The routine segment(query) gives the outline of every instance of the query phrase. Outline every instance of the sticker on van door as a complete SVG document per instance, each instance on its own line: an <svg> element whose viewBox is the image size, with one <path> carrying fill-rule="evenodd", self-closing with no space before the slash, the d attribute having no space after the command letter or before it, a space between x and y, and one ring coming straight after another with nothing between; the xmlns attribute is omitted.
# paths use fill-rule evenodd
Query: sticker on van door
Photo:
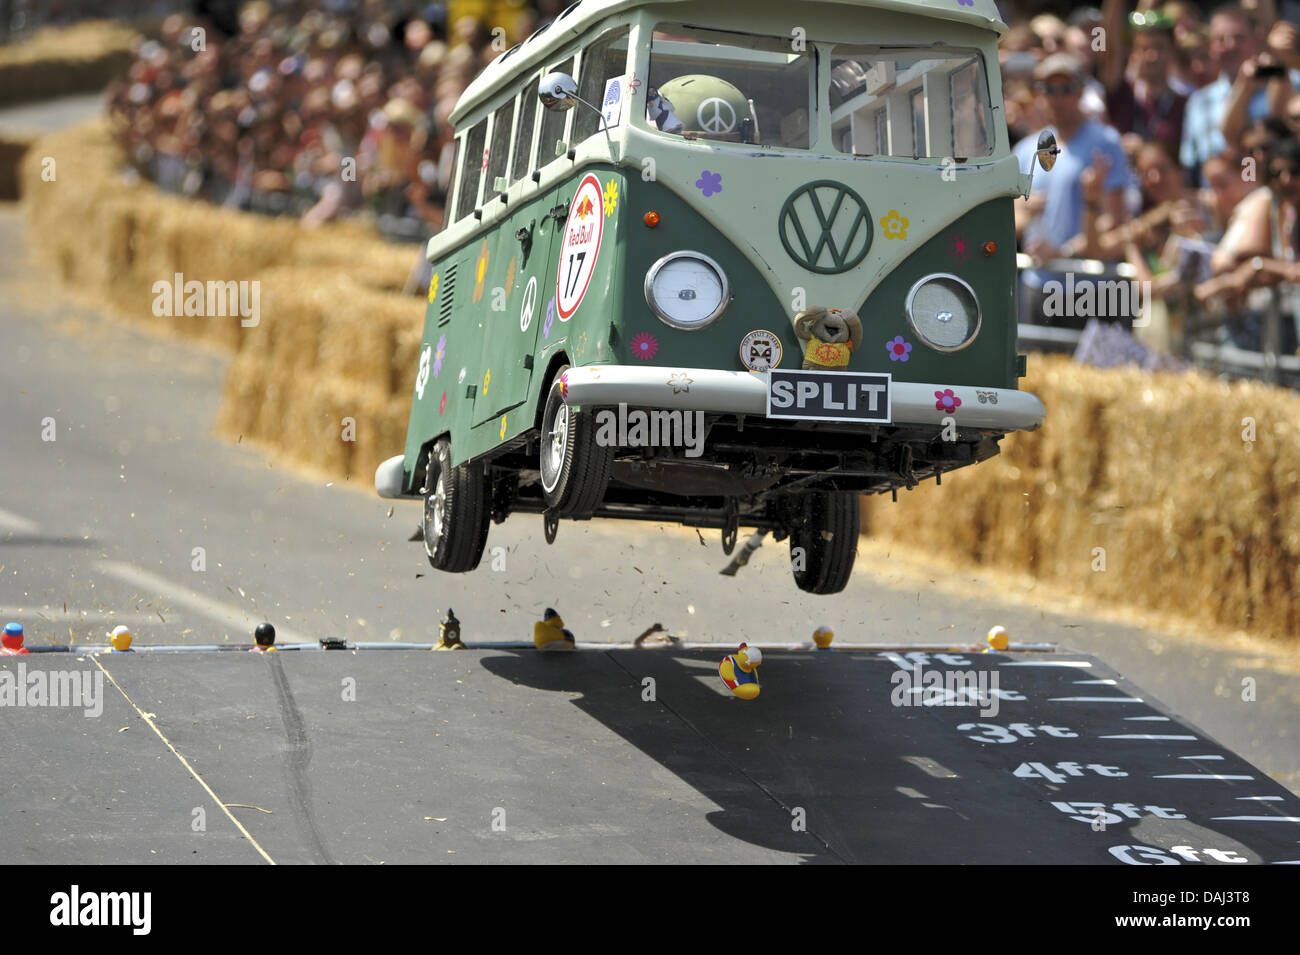
<svg viewBox="0 0 1300 955"><path fill-rule="evenodd" d="M575 313L583 298L593 275L603 235L603 194L600 182L594 174L588 174L580 184L571 205L560 249L556 302L559 320L565 323Z"/></svg>

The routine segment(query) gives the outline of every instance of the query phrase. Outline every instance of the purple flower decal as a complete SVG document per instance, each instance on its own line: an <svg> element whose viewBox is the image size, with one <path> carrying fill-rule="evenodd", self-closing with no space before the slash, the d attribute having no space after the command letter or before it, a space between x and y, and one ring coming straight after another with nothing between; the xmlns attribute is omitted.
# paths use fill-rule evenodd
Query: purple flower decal
<svg viewBox="0 0 1300 955"><path fill-rule="evenodd" d="M974 6L974 0L958 0L959 5L966 6Z"/></svg>
<svg viewBox="0 0 1300 955"><path fill-rule="evenodd" d="M546 312L546 316L543 329L544 338L548 338L556 316L556 298L552 297L547 303Z"/></svg>
<svg viewBox="0 0 1300 955"><path fill-rule="evenodd" d="M911 343L905 341L901 335L885 343L891 361L907 362L910 357L910 353L913 347Z"/></svg>
<svg viewBox="0 0 1300 955"><path fill-rule="evenodd" d="M722 183L722 175L719 173L714 173L710 171L704 170L701 177L695 184L702 192L705 198L711 197L714 194L719 193L723 190Z"/></svg>
<svg viewBox="0 0 1300 955"><path fill-rule="evenodd" d="M442 335L439 340L436 347L432 368L432 373L435 378L438 376L443 366L443 360L445 356L446 336Z"/></svg>
<svg viewBox="0 0 1300 955"><path fill-rule="evenodd" d="M934 392L936 399L936 409L950 414L962 405L961 398L955 396L952 389L948 388L941 391Z"/></svg>

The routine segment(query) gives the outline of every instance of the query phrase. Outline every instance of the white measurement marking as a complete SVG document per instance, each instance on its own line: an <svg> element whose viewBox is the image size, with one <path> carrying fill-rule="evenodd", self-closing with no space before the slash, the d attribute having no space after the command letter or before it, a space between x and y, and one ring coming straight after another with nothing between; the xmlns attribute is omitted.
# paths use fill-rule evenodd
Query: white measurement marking
<svg viewBox="0 0 1300 955"><path fill-rule="evenodd" d="M1117 685L1117 681L1112 679L1099 679L1095 680L1073 681L1075 685L1108 685L1110 686Z"/></svg>
<svg viewBox="0 0 1300 955"><path fill-rule="evenodd" d="M1108 735L1097 737L1103 739L1122 739L1151 740L1196 741L1199 737L1187 735L1160 735L1138 734L1118 734L1116 735Z"/></svg>
<svg viewBox="0 0 1300 955"><path fill-rule="evenodd" d="M1181 756L1177 758L1188 760L1223 760L1225 757L1221 755L1199 755L1197 756Z"/></svg>
<svg viewBox="0 0 1300 955"><path fill-rule="evenodd" d="M1171 721L1171 717L1161 716L1136 716L1124 718L1127 721L1154 721L1167 722Z"/></svg>
<svg viewBox="0 0 1300 955"><path fill-rule="evenodd" d="M1142 703L1145 701L1140 698L1116 697L1069 697L1065 698L1052 698L1047 701L1052 702L1078 702L1101 703Z"/></svg>
<svg viewBox="0 0 1300 955"><path fill-rule="evenodd" d="M0 509L0 530L6 530L22 534L36 534L39 530L39 525L30 520L8 511Z"/></svg>
<svg viewBox="0 0 1300 955"><path fill-rule="evenodd" d="M1236 797L1237 800L1254 801L1283 801L1283 797L1277 796L1247 796L1245 797Z"/></svg>
<svg viewBox="0 0 1300 955"><path fill-rule="evenodd" d="M170 603L184 605L229 627L233 634L251 640L254 627L261 621L253 615L256 611L222 603L161 577L131 565L110 561L102 561L97 566L103 573L160 596ZM315 643L315 640L284 626L276 624L276 638L278 643Z"/></svg>
<svg viewBox="0 0 1300 955"><path fill-rule="evenodd" d="M1212 821L1241 821L1264 822L1279 822L1300 823L1300 817L1284 816L1232 816L1230 817L1212 817Z"/></svg>
<svg viewBox="0 0 1300 955"><path fill-rule="evenodd" d="M1005 667L1064 667L1087 668L1091 668L1091 663L1087 661L1019 661L1001 664Z"/></svg>
<svg viewBox="0 0 1300 955"><path fill-rule="evenodd" d="M1169 774L1167 775L1159 775L1152 777L1159 779L1217 780L1222 781L1249 781L1254 779L1254 776L1240 775L1189 774Z"/></svg>

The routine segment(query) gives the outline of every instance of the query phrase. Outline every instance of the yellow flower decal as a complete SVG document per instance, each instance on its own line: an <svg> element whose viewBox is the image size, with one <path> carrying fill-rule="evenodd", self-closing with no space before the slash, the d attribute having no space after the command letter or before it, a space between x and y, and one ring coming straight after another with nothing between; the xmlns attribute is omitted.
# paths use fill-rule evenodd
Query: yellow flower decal
<svg viewBox="0 0 1300 955"><path fill-rule="evenodd" d="M617 207L619 195L618 182L612 179L606 186L604 192L604 212L606 216L612 215Z"/></svg>
<svg viewBox="0 0 1300 955"><path fill-rule="evenodd" d="M500 438L504 439L506 433L507 427L507 417L504 415L501 419L500 428Z"/></svg>
<svg viewBox="0 0 1300 955"><path fill-rule="evenodd" d="M478 303L483 298L485 281L490 257L486 239L481 246L480 252L475 271L476 282L472 298L472 303Z"/></svg>
<svg viewBox="0 0 1300 955"><path fill-rule="evenodd" d="M428 301L431 305L435 300L437 293L440 279L439 274L434 273L430 281L428 295Z"/></svg>
<svg viewBox="0 0 1300 955"><path fill-rule="evenodd" d="M910 223L908 219L901 216L897 210L892 210L879 221L886 239L906 239Z"/></svg>
<svg viewBox="0 0 1300 955"><path fill-rule="evenodd" d="M490 383L490 369L486 371L483 383L483 394L486 396L488 392Z"/></svg>
<svg viewBox="0 0 1300 955"><path fill-rule="evenodd" d="M583 331L578 337L575 344L575 352L577 356L581 356L584 354L588 339L587 332Z"/></svg>

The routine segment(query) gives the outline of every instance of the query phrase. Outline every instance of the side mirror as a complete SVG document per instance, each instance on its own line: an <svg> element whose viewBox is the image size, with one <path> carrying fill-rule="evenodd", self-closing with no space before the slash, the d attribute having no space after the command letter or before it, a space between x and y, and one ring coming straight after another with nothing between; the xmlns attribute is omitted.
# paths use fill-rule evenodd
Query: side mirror
<svg viewBox="0 0 1300 955"><path fill-rule="evenodd" d="M538 96L542 104L546 109L554 111L563 111L573 108L577 103L577 84L573 77L561 72L556 72L544 76L539 83Z"/></svg>
<svg viewBox="0 0 1300 955"><path fill-rule="evenodd" d="M1060 151L1053 134L1048 130L1043 130L1038 140L1036 153L1038 162L1044 171L1050 171L1054 166Z"/></svg>

